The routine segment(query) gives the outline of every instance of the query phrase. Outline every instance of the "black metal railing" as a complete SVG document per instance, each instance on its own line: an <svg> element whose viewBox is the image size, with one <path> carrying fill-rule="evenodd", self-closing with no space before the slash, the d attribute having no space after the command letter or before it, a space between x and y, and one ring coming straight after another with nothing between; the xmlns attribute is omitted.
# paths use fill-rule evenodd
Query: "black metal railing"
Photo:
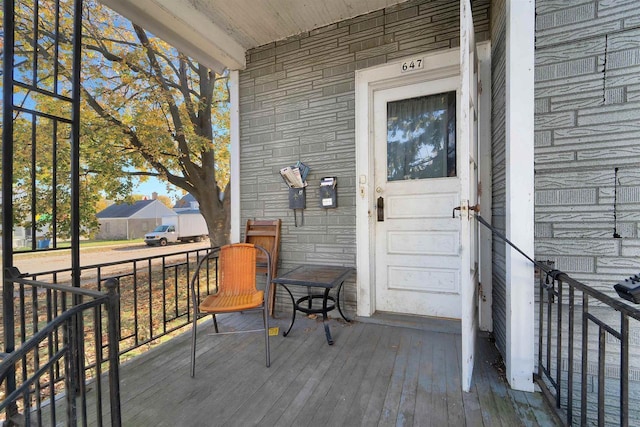
<svg viewBox="0 0 640 427"><path fill-rule="evenodd" d="M4 419L5 425L57 425L62 424L70 426L92 424L103 425L103 417L113 426L121 426L119 391L119 366L117 332L117 314L118 298L115 279L105 283L107 293L27 279L11 269L4 283L13 283L16 297L21 303L18 312L22 319L30 318L30 322L20 321L23 326L20 333L22 343L14 351L3 355L0 365L0 419ZM103 407L108 395L109 411L108 417ZM87 363L87 354L92 355L93 362ZM24 303L28 300L34 301L30 306Z"/></svg>
<svg viewBox="0 0 640 427"><path fill-rule="evenodd" d="M539 288L538 351L538 383L552 392L557 407L565 409L568 423L584 425L595 422L599 425L629 425L630 415L630 380L630 320L637 331L640 324L640 311L591 287L573 279L566 274L547 267L540 276ZM635 404L633 411L637 420L638 408Z"/></svg>
<svg viewBox="0 0 640 427"><path fill-rule="evenodd" d="M196 250L178 251L165 255L144 257L81 267L81 285L83 289L102 291L106 282L111 279L115 280L120 298L117 309L119 347L121 356L128 358L149 347L155 342L170 334L179 332L191 322L190 300L188 293L188 281L195 264L210 249L205 248ZM65 285L71 281L71 268L24 275L32 280ZM29 311L28 307L49 305L42 295L18 297L16 313ZM210 269L203 269L200 290L210 292L215 288L215 276L211 276ZM24 337L32 322L28 316L20 315L21 322L16 324L17 335Z"/></svg>
<svg viewBox="0 0 640 427"><path fill-rule="evenodd" d="M565 273L553 268L552 263L535 261L511 242L501 233L477 214L476 219L537 267L539 276L537 347L537 370L534 374L537 383L563 413L568 425L615 425L628 426L631 419L640 420L640 407L638 397L640 390L640 377L630 382L630 335L640 337L640 310L572 278ZM639 364L635 367L640 369L640 360L633 360ZM633 395L633 405L629 404Z"/></svg>
<svg viewBox="0 0 640 427"><path fill-rule="evenodd" d="M33 350L32 340L37 336L44 340L37 346L41 350L32 354L34 360L49 358L49 365L42 374L47 378L46 396L52 396L66 392L70 372L76 379L68 385L75 388L84 386L89 381L95 381L100 392L104 362L110 355L117 354L120 361L134 356L160 342L163 338L179 333L192 322L188 281L197 262L210 248L198 249L81 267L81 288L70 287L72 268L28 274L14 270L14 296L16 341L21 344L20 350L27 353ZM74 295L90 296L97 300L110 285L119 298L113 302L113 327L108 329L99 316L101 307L94 317L87 317L87 306L81 309L74 306ZM212 293L216 285L217 258L209 260L210 266L201 270L196 289L200 292ZM74 343L69 342L69 322L85 334ZM65 362L71 353L83 355L75 367ZM21 366L15 371L22 374L22 384L30 381ZM103 420L102 407L98 406L94 411L97 420ZM12 414L11 404L5 401L9 396L0 395L0 399ZM20 404L40 408L41 403L32 400ZM45 328L54 328L58 333L42 333ZM17 357L25 367L28 356ZM34 386L23 385L32 392L35 397ZM23 393L23 389L16 387L16 393ZM86 419L85 409L79 418ZM109 347L113 341L116 347ZM70 317L78 318L71 322Z"/></svg>

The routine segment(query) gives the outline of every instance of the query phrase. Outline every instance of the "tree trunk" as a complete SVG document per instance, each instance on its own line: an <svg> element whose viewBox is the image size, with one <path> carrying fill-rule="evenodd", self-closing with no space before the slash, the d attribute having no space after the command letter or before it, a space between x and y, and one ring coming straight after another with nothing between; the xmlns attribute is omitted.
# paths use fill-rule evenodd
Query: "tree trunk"
<svg viewBox="0 0 640 427"><path fill-rule="evenodd" d="M229 239L230 231L229 227L230 219L230 203L228 203L229 194L224 194L225 201L223 202L218 199L219 191L205 188L197 194L193 194L198 201L200 211L206 221L209 234L210 242L212 247L220 246L229 243Z"/></svg>

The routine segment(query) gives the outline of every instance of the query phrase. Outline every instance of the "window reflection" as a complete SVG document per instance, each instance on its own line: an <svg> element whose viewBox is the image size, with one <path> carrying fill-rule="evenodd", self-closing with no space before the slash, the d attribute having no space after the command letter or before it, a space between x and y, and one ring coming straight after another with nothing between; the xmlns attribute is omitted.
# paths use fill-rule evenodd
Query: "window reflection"
<svg viewBox="0 0 640 427"><path fill-rule="evenodd" d="M455 138L456 92L437 94L391 102L387 103L387 181L448 177L456 176L456 149Z"/></svg>

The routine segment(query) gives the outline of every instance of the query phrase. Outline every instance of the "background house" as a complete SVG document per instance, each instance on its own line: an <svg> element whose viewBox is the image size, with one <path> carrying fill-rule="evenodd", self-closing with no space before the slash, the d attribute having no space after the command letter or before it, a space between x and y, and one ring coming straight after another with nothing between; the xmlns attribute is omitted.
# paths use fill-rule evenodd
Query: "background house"
<svg viewBox="0 0 640 427"><path fill-rule="evenodd" d="M195 197L189 193L178 200L173 207L174 211L178 212L184 210L199 210L199 204Z"/></svg>
<svg viewBox="0 0 640 427"><path fill-rule="evenodd" d="M176 213L167 207L160 201L154 199L150 200L140 200L132 204L124 203L111 205L97 214L100 225L100 229L95 238L100 240L123 239L127 240L141 238L147 233L151 231L158 225L162 223L162 217L175 215Z"/></svg>

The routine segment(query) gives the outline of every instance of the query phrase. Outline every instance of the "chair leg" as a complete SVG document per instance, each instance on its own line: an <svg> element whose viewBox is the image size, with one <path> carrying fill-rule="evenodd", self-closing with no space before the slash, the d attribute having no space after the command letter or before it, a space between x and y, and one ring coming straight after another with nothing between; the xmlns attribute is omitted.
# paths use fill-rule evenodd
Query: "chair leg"
<svg viewBox="0 0 640 427"><path fill-rule="evenodd" d="M274 314L274 310L276 299L276 290L277 292L276 286L277 286L274 282L269 285L271 286L269 300L270 298L269 304L270 302L270 309L269 309L271 317L275 317ZM275 278L277 276L271 276Z"/></svg>
<svg viewBox="0 0 640 427"><path fill-rule="evenodd" d="M195 365L196 345L196 341L197 319L197 314L195 314L193 320L192 332L191 347L191 377L195 377Z"/></svg>
<svg viewBox="0 0 640 427"><path fill-rule="evenodd" d="M270 368L270 357L269 334L269 313L267 301L265 301L265 306L263 310L264 323L265 331L265 337L266 357L266 366Z"/></svg>
<svg viewBox="0 0 640 427"><path fill-rule="evenodd" d="M212 315L215 331L217 333L219 332L216 316L215 314L212 314Z"/></svg>

